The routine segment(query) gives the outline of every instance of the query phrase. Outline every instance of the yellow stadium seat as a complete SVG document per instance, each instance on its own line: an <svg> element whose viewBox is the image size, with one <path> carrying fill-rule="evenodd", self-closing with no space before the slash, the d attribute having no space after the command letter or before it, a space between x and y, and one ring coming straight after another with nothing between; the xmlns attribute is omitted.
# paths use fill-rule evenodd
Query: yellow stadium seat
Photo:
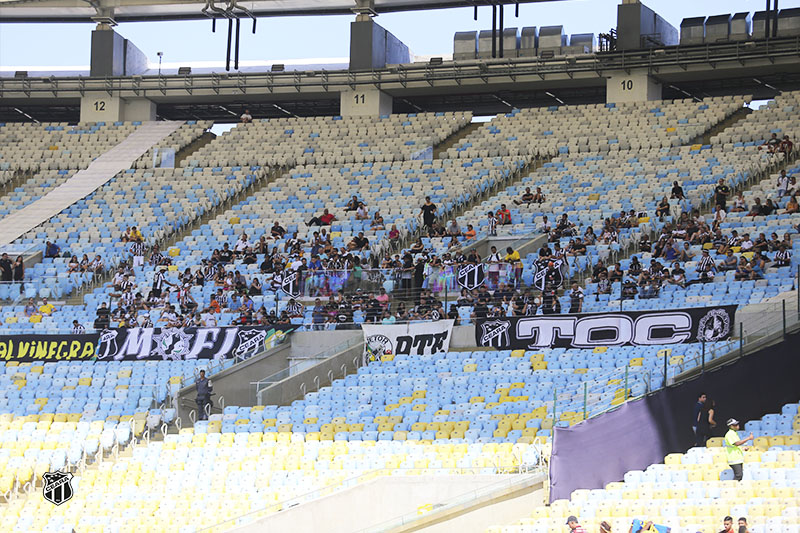
<svg viewBox="0 0 800 533"><path fill-rule="evenodd" d="M477 364L472 363L474 364L468 364L464 365L463 370L465 372L476 372L477 370Z"/></svg>
<svg viewBox="0 0 800 533"><path fill-rule="evenodd" d="M523 357L525 354L525 350L519 349L515 350L514 349L511 353L511 357Z"/></svg>
<svg viewBox="0 0 800 533"><path fill-rule="evenodd" d="M168 251L168 255L171 257L176 257L180 255L180 249L176 247L170 247Z"/></svg>
<svg viewBox="0 0 800 533"><path fill-rule="evenodd" d="M537 361L531 364L534 371L545 370L547 369L548 362L544 361Z"/></svg>
<svg viewBox="0 0 800 533"><path fill-rule="evenodd" d="M394 354L385 354L380 357L381 362L386 362L393 361L394 359Z"/></svg>
<svg viewBox="0 0 800 533"><path fill-rule="evenodd" d="M634 358L630 359L629 364L629 366L634 367L639 367L643 366L644 357L640 357L638 358Z"/></svg>
<svg viewBox="0 0 800 533"><path fill-rule="evenodd" d="M415 399L424 399L426 396L426 390L414 390L412 394L412 398Z"/></svg>

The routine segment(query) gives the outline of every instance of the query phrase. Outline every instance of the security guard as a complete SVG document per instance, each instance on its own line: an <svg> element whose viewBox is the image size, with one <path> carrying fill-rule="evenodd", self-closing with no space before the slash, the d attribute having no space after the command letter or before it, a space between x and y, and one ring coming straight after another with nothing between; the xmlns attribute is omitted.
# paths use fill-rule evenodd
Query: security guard
<svg viewBox="0 0 800 533"><path fill-rule="evenodd" d="M741 481L743 476L743 470L744 454L742 446L748 442L754 439L752 432L744 439L740 439L738 433L740 422L734 418L731 418L726 422L729 429L724 438L724 442L728 463L733 471L735 481Z"/></svg>

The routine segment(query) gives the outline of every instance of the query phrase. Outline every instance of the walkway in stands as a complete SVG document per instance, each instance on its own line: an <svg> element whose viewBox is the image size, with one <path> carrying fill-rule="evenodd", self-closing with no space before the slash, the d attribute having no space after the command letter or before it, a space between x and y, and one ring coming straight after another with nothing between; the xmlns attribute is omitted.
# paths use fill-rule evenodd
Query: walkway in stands
<svg viewBox="0 0 800 533"><path fill-rule="evenodd" d="M38 200L0 220L0 245L8 244L98 189L123 170L130 168L133 162L162 140L179 128L183 121L159 121L157 122L145 122L123 141L93 161L87 169L79 171L71 178Z"/></svg>

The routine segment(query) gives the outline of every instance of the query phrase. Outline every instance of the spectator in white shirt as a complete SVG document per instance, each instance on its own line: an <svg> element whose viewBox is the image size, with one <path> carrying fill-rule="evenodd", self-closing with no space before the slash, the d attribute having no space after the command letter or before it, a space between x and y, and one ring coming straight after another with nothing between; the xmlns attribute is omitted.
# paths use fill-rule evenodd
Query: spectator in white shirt
<svg viewBox="0 0 800 533"><path fill-rule="evenodd" d="M240 116L241 123L245 124L248 123L252 122L253 118L251 114L250 113L249 109L245 109L244 113Z"/></svg>
<svg viewBox="0 0 800 533"><path fill-rule="evenodd" d="M234 249L237 255L242 254L250 245L247 234L243 233L240 237L235 244Z"/></svg>
<svg viewBox="0 0 800 533"><path fill-rule="evenodd" d="M777 181L778 197L781 198L786 195L789 185L789 179L786 173L785 169L781 170L781 171Z"/></svg>

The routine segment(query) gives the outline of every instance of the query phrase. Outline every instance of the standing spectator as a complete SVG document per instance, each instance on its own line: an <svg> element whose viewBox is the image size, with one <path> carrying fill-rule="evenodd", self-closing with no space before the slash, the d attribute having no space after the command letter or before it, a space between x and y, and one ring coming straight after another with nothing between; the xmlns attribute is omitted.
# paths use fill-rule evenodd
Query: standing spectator
<svg viewBox="0 0 800 533"><path fill-rule="evenodd" d="M724 179L720 177L718 184L714 189L715 199L715 204L720 206L723 210L727 211L726 206L727 198L730 196L731 192L730 188L726 185Z"/></svg>
<svg viewBox="0 0 800 533"><path fill-rule="evenodd" d="M196 383L196 389L197 393L196 402L198 409L198 420L208 420L208 414L205 407L208 406L210 412L211 400L211 396L213 393L213 386L210 380L207 379L205 375L205 370L200 370Z"/></svg>
<svg viewBox="0 0 800 533"><path fill-rule="evenodd" d="M85 332L85 327L76 320L73 320L72 334L84 334Z"/></svg>
<svg viewBox="0 0 800 533"><path fill-rule="evenodd" d="M692 428L695 435L695 446L698 447L705 446L705 441L701 442L701 436L699 432L700 422L705 404L707 400L707 395L703 392L698 395L697 401L694 407Z"/></svg>
<svg viewBox="0 0 800 533"><path fill-rule="evenodd" d="M0 280L3 282L11 282L13 278L13 274L12 263L7 253L3 253L0 257Z"/></svg>
<svg viewBox="0 0 800 533"><path fill-rule="evenodd" d="M132 253L133 257L133 267L140 267L144 265L144 258L146 247L141 238L136 238L131 246L130 252Z"/></svg>
<svg viewBox="0 0 800 533"><path fill-rule="evenodd" d="M573 314L581 313L584 297L584 293L580 287L579 287L577 282L572 282L572 289L569 294L570 298L570 313Z"/></svg>
<svg viewBox="0 0 800 533"><path fill-rule="evenodd" d="M573 516L569 516L567 520L566 524L570 529L574 533L587 533L585 529L579 523L577 517Z"/></svg>
<svg viewBox="0 0 800 533"><path fill-rule="evenodd" d="M722 529L720 533L734 533L733 524L733 520L731 516L725 516L723 520L723 531Z"/></svg>
<svg viewBox="0 0 800 533"><path fill-rule="evenodd" d="M252 122L253 118L251 114L250 113L249 109L245 109L243 114L240 117L241 123L245 124L250 123Z"/></svg>
<svg viewBox="0 0 800 533"><path fill-rule="evenodd" d="M16 260L13 265L13 280L16 282L20 282L24 280L25 267L22 256L18 256Z"/></svg>
<svg viewBox="0 0 800 533"><path fill-rule="evenodd" d="M750 531L748 527L747 521L745 517L740 517L738 520L739 532L742 533L750 533Z"/></svg>
<svg viewBox="0 0 800 533"><path fill-rule="evenodd" d="M724 438L724 445L728 463L733 471L735 481L741 481L743 476L743 470L744 454L742 446L748 442L754 440L752 432L745 439L740 439L738 433L740 422L734 418L730 418L726 424L729 429Z"/></svg>
<svg viewBox="0 0 800 533"><path fill-rule="evenodd" d="M158 268L155 272L153 279L151 292L155 297L160 298L162 295L162 290L164 289L164 285L173 286L173 284L167 281L165 275L165 270L162 268Z"/></svg>
<svg viewBox="0 0 800 533"><path fill-rule="evenodd" d="M307 224L307 226L314 226L312 225L321 226L328 226L337 219L333 214L329 213L329 211L326 207L323 211L323 214L318 217L312 217Z"/></svg>
<svg viewBox="0 0 800 533"><path fill-rule="evenodd" d="M514 272L515 287L518 288L521 286L521 282L524 265L523 264L519 252L515 250L511 247L507 247L504 262L505 262L513 266Z"/></svg>
<svg viewBox="0 0 800 533"><path fill-rule="evenodd" d="M777 180L778 197L779 199L786 195L789 185L789 179L785 169L782 169L779 176Z"/></svg>
<svg viewBox="0 0 800 533"><path fill-rule="evenodd" d="M45 258L58 258L61 250L57 244L50 242L52 241L47 241L45 251Z"/></svg>
<svg viewBox="0 0 800 533"><path fill-rule="evenodd" d="M426 195L425 202L420 211L423 218L423 223L426 227L431 228L436 218L437 206L432 202L430 197Z"/></svg>
<svg viewBox="0 0 800 533"><path fill-rule="evenodd" d="M493 211L489 211L487 214L487 229L489 236L497 236L497 219Z"/></svg>

